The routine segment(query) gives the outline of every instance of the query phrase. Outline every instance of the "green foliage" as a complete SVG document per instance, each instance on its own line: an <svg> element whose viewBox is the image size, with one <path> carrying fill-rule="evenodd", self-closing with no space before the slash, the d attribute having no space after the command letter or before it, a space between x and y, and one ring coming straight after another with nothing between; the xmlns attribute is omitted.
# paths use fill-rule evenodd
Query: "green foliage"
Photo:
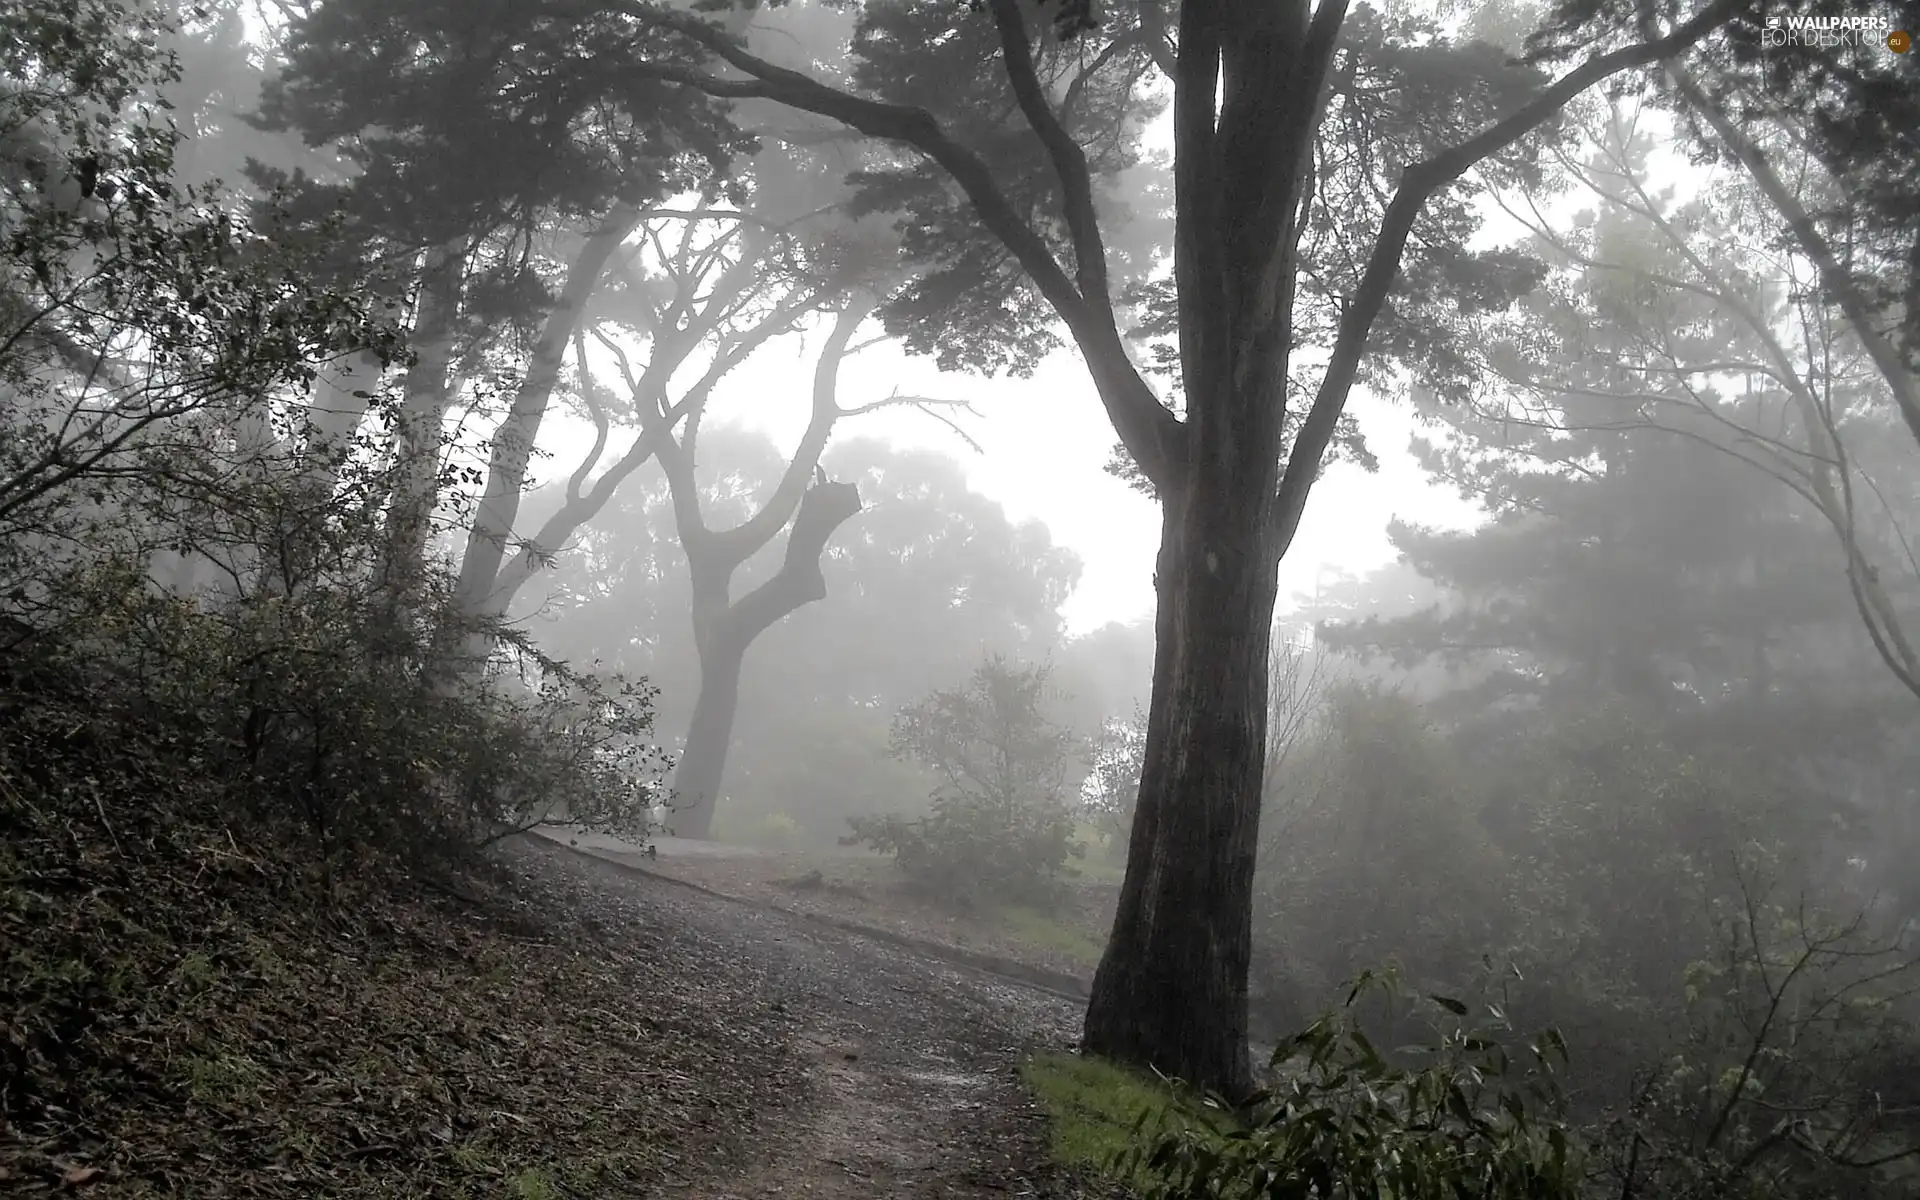
<svg viewBox="0 0 1920 1200"><path fill-rule="evenodd" d="M1460 766L1440 732L1413 701L1373 684L1337 685L1315 718L1300 733L1270 785L1256 885L1258 910L1275 918L1261 923L1257 936L1271 998L1290 1019L1305 1017L1309 1000L1375 963L1394 961L1422 987L1446 987L1487 948L1504 901L1498 859L1477 821Z"/></svg>
<svg viewBox="0 0 1920 1200"><path fill-rule="evenodd" d="M1124 860L1136 808L1146 741L1146 716L1137 704L1131 717L1126 720L1107 719L1091 748L1092 769L1081 791L1082 812L1102 837L1110 855Z"/></svg>
<svg viewBox="0 0 1920 1200"><path fill-rule="evenodd" d="M281 593L261 592L197 604L154 592L131 564L106 561L73 572L60 581L64 625L87 627L92 635L39 645L44 662L58 668L78 695L110 696L106 709L165 714L203 771L229 789L228 802L270 822L295 821L307 831L324 860L358 856L458 857L504 833L548 821L571 822L642 837L666 760L650 739L651 693L642 686L585 674L523 649L519 674L461 677L434 668L434 647L462 630L442 626L421 633L397 621L367 574Z"/></svg>
<svg viewBox="0 0 1920 1200"><path fill-rule="evenodd" d="M1013 256L982 228L971 205L939 165L918 156L854 174L856 212L897 215L904 252L919 273L882 311L889 334L900 337L910 353L932 356L941 369L1030 374L1041 358L1060 345L1052 311ZM984 160L1010 205L1022 213L1057 213L1062 205L1060 180L1042 140L1026 122L1001 119L1019 103L1000 63L1001 43L993 18L960 5L861 4L851 42L853 85L882 100L916 106L937 116L949 136ZM1072 93L1073 101L1059 109L1063 129L1083 147L1090 183L1104 203L1124 172L1141 160L1140 132L1165 106L1165 99L1144 84L1153 70L1148 38L1139 34L1139 16L1128 7L1114 8L1094 47L1084 38L1065 43L1041 39L1032 51L1042 86ZM1070 241L1063 222L1043 219L1034 226L1058 261L1070 261ZM1111 212L1120 217L1136 202L1113 194Z"/></svg>
<svg viewBox="0 0 1920 1200"><path fill-rule="evenodd" d="M176 180L183 135L167 117L163 91L179 78L168 44L182 31L158 6L90 0L14 6L0 17L0 54L13 81L0 88L0 209L10 234L0 252L0 594L19 665L5 701L29 726L28 756L61 762L62 722L84 713L83 730L117 718L164 730L170 750L213 786L207 804L308 833L322 863L363 856L459 857L504 831L560 816L627 831L640 829L660 754L648 741L652 694L534 655L517 635L454 620L445 570L431 569L405 604L381 580L395 480L370 441L320 436L321 374L337 356L363 353L385 365L401 359L396 332L355 289L322 283L315 244L300 252L253 232L232 195ZM507 642L521 678L457 671L450 648L479 631ZM50 797L131 783L67 778L49 769L34 784ZM361 394L378 425L392 423L391 398Z"/></svg>
<svg viewBox="0 0 1920 1200"><path fill-rule="evenodd" d="M1096 967L1104 950L1104 943L1076 922L1055 912L1024 904L1003 905L999 912L999 924L1017 940L1025 944L1066 958L1087 969Z"/></svg>
<svg viewBox="0 0 1920 1200"><path fill-rule="evenodd" d="M1912 84L1911 58L1872 44L1885 34L1869 30L1861 40L1795 45L1793 54L1778 54L1763 33L1767 20L1803 18L1832 21L1884 14L1890 30L1913 31L1920 22L1920 4L1894 0L1868 12L1844 0L1772 0L1742 12L1685 63L1703 97L1726 114L1733 125L1764 146L1777 171L1795 177L1805 168L1786 166L1804 156L1824 171L1818 192L1806 205L1820 235L1843 254L1849 285L1858 288L1876 322L1893 331L1910 365L1920 361L1920 305L1913 304L1920 260L1920 93ZM1646 21L1671 21L1683 6L1668 0L1656 5L1610 0L1557 0L1529 48L1534 59L1564 62L1584 53L1598 40L1635 35ZM1738 154L1686 105L1677 103L1673 81L1656 72L1648 78L1654 89L1684 112L1682 126L1697 157L1730 164Z"/></svg>
<svg viewBox="0 0 1920 1200"><path fill-rule="evenodd" d="M525 259L542 219L598 220L615 201L696 191L742 193L723 177L732 155L752 145L729 122L719 104L620 67L634 55L686 61L671 44L608 13L581 13L571 20L512 4L469 5L455 0L347 0L306 9L289 21L284 36L285 67L264 93L258 120L264 128L296 131L312 144L339 143L360 173L346 184L256 170L262 184L297 184L303 220L341 207L355 229L359 249L406 253L460 238L494 242L472 282L477 316L499 320L523 316L546 298L544 284Z"/></svg>
<svg viewBox="0 0 1920 1200"><path fill-rule="evenodd" d="M897 814L849 817L853 831L841 844L862 844L894 857L913 884L942 899L965 905L987 896L1016 899L1045 898L1070 859L1084 854L1084 846L1073 840L1073 814L1066 798L1066 769L1077 743L1072 734L1049 721L1045 709L1048 667L1015 665L995 655L974 671L966 688L940 690L896 714L891 739L894 755L922 763L942 777L926 817L912 820Z"/></svg>
<svg viewBox="0 0 1920 1200"><path fill-rule="evenodd" d="M1368 1038L1352 1011L1363 993L1395 994L1390 979L1363 973L1341 1006L1282 1044L1273 1054L1274 1089L1245 1106L1234 1129L1164 1129L1122 1158L1122 1170L1151 1179L1146 1195L1174 1200L1389 1196L1402 1200L1577 1200L1583 1171L1578 1143L1564 1118L1558 1076L1566 1061L1566 1044L1551 1030L1515 1056L1500 1038L1506 1022L1495 1010L1492 1029L1467 1021L1468 1005L1436 994L1421 1003L1442 1021L1432 1042L1385 1055Z"/></svg>
<svg viewBox="0 0 1920 1200"><path fill-rule="evenodd" d="M1628 1101L1609 1114L1596 1144L1603 1155L1600 1172L1614 1190L1661 1197L1729 1196L1749 1200L1910 1195L1920 1143L1913 1103L1920 1093L1912 1081L1920 1060L1920 1028L1906 1000L1920 981L1920 958L1898 937L1875 936L1865 913L1837 918L1750 876L1736 894L1713 903L1713 942L1684 970L1685 1005L1665 1058L1645 1063Z"/></svg>
<svg viewBox="0 0 1920 1200"><path fill-rule="evenodd" d="M108 485L134 471L151 477L180 469L208 440L234 436L257 397L312 381L314 361L363 347L393 358L395 333L351 288L330 288L313 280L307 256L257 233L218 190L178 184L173 167L182 140L157 92L178 78L174 57L159 45L175 28L162 11L137 0L29 1L0 13L0 225L0 457L0 536L15 553L24 539L90 538L70 492L81 489L98 503ZM0 574L22 568L0 560Z"/></svg>

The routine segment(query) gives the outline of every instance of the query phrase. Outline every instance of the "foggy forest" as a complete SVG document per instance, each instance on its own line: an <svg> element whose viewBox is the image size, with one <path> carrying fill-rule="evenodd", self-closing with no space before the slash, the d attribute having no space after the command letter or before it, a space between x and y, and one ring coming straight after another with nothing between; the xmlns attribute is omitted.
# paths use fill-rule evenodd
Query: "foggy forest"
<svg viewBox="0 0 1920 1200"><path fill-rule="evenodd" d="M1920 107L1919 0L12 0L0 7L0 1194L147 1197L1211 1198L1222 1200L1894 1200L1920 1198Z"/></svg>

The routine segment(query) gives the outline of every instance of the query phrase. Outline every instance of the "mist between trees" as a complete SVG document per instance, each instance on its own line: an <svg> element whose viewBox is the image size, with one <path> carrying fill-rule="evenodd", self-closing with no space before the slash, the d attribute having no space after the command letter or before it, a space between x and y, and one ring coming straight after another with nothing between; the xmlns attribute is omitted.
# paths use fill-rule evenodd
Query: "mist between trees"
<svg viewBox="0 0 1920 1200"><path fill-rule="evenodd" d="M544 825L895 858L902 891L957 914L1092 912L1100 942L1083 1048L1242 1101L1264 1082L1242 1139L1189 1130L1157 1141L1156 1187L1176 1195L1911 1196L1920 1185L1920 1033L1914 993L1920 862L1920 81L1908 56L1850 45L1761 54L1762 9L1733 1L1415 6L899 2L686 7L633 0L327 0L313 5L30 0L0 16L0 577L9 837L31 846L149 787L165 820L240 830L309 864L314 877L458 876L502 840ZM1020 413L985 397L1073 353L1111 423L1108 474L1152 498L1162 519L1151 617L1068 636L1081 557L970 484L965 460ZM1472 529L1393 524L1397 563L1291 599L1275 583L1324 470L1376 470L1353 388L1412 409L1419 466L1484 510ZM865 366L888 354L937 366L939 394L908 392ZM22 1033L5 1061L21 1077L52 1070L46 1045ZM40 1120L54 1091L35 1077L0 1116ZM867 432L909 414L941 450ZM1293 1057L1279 1076L1248 1057L1249 1034Z"/></svg>

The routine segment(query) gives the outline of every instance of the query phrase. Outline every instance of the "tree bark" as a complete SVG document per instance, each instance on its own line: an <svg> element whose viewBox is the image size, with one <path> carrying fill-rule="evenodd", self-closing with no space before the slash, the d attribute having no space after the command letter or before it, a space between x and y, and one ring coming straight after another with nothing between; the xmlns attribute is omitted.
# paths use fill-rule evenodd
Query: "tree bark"
<svg viewBox="0 0 1920 1200"><path fill-rule="evenodd" d="M351 450L353 438L369 409L384 369L377 355L370 352L357 352L324 365L316 377L313 397L308 406L306 453L310 481L323 495L331 495L338 481L340 469Z"/></svg>
<svg viewBox="0 0 1920 1200"><path fill-rule="evenodd" d="M1129 843L1128 864L1109 943L1095 977L1083 1032L1086 1050L1123 1061L1147 1064L1237 1098L1248 1089L1247 978L1251 947L1251 904L1266 743L1268 664L1277 579L1270 534L1257 519L1221 528L1167 506L1158 561L1155 676L1139 798Z"/></svg>
<svg viewBox="0 0 1920 1200"><path fill-rule="evenodd" d="M429 251L423 266L415 321L410 342L416 358L404 376L404 392L395 429L395 478L387 519L385 560L382 570L382 585L397 598L417 588L422 577L431 522L438 495L441 442L444 423L452 399L449 373L453 364L455 332L464 266L464 244L448 244Z"/></svg>
<svg viewBox="0 0 1920 1200"><path fill-rule="evenodd" d="M673 816L668 831L675 836L704 840L711 836L736 718L746 645L733 640L711 646L701 654L700 686L682 753L673 778Z"/></svg>

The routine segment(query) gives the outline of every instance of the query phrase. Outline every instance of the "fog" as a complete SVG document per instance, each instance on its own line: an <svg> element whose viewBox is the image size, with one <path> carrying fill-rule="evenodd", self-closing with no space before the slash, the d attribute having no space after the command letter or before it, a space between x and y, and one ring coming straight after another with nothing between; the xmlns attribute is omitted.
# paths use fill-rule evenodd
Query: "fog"
<svg viewBox="0 0 1920 1200"><path fill-rule="evenodd" d="M1208 367L1198 282L1177 274L1170 34L1138 13L1066 38L1046 8L994 5L1033 26L1039 99L1010 98L993 29L928 5L794 5L720 13L730 52L607 12L459 34L445 5L208 4L149 34L181 68L86 103L177 131L162 162L130 131L99 135L10 75L0 145L8 251L0 391L0 639L203 732L207 778L246 780L329 861L357 846L489 848L541 833L715 888L998 958L1099 999L1115 978L1217 977L1225 1039L1269 1049L1335 1011L1392 1061L1467 1010L1515 1046L1552 1028L1573 1051L1556 1076L1597 1196L1913 1195L1920 1131L1920 358L1909 142L1857 177L1821 117L1752 105L1744 58L1576 94L1554 118L1436 188L1365 328L1368 253L1404 170L1509 110L1555 72L1509 59L1567 14L1524 3L1354 10L1291 225L1281 335L1233 325L1233 347L1287 343L1266 366ZM933 114L991 180L1024 243L918 134L871 137L782 96L776 68ZM1873 49L1886 105L1912 108L1913 64ZM1033 103L1057 106L1087 186L1084 206ZM126 197L161 197L172 242L136 271L151 215ZM1280 415L1223 406L1263 370Z"/></svg>

